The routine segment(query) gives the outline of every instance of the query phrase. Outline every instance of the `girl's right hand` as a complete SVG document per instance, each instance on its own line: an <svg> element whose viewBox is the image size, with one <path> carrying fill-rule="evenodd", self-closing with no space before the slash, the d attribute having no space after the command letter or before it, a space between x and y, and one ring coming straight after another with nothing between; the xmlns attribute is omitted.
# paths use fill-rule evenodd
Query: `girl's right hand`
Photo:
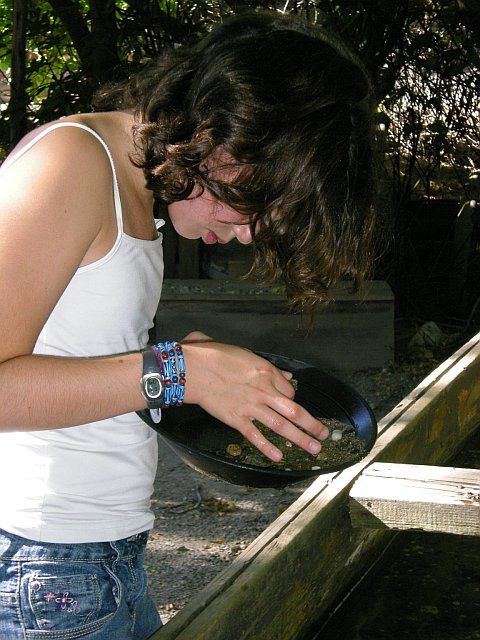
<svg viewBox="0 0 480 640"><path fill-rule="evenodd" d="M205 341L183 343L187 380L185 391L185 402L199 405L210 414L238 431L272 461L280 461L282 452L269 442L251 421L256 420L312 454L316 454L322 449L319 440L325 440L329 434L328 429L294 400L294 390L289 381L291 373L283 372L268 361L248 350L240 347L204 340Z"/></svg>

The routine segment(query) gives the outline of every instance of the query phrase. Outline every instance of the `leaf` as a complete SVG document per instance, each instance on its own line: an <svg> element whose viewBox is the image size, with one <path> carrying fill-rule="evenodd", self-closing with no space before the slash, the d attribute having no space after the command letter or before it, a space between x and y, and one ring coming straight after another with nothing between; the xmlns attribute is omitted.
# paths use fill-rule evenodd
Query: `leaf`
<svg viewBox="0 0 480 640"><path fill-rule="evenodd" d="M213 497L209 497L202 500L202 505L208 510L213 512L222 513L230 513L238 511L237 505L233 502L228 501L223 499Z"/></svg>

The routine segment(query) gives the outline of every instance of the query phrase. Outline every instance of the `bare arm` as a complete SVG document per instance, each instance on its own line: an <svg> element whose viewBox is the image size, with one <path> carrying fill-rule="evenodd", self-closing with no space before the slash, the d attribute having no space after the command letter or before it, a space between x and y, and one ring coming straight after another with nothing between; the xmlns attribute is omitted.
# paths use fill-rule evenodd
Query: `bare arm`
<svg viewBox="0 0 480 640"><path fill-rule="evenodd" d="M0 430L32 430L58 428L78 425L145 408L145 403L140 392L140 379L142 368L142 360L140 352L102 358L70 358L35 355L19 356L0 364Z"/></svg>
<svg viewBox="0 0 480 640"><path fill-rule="evenodd" d="M143 408L144 402L140 392L141 355L137 353L105 358L76 359L31 355L39 334L49 315L74 273L114 218L110 168L107 157L93 138L76 129L63 128L51 133L15 162L0 177L0 344L0 429L9 430L57 428L76 425Z"/></svg>

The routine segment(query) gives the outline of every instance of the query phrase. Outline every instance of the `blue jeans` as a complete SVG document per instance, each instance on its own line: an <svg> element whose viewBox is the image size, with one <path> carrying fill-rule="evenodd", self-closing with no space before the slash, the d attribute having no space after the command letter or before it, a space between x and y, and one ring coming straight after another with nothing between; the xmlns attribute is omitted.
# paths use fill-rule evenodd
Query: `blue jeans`
<svg viewBox="0 0 480 640"><path fill-rule="evenodd" d="M0 530L0 640L76 640L82 638L86 640L146 640L162 625L159 615L147 590L147 578L143 565L143 558L149 532L112 542L68 544L50 543L38 543Z"/></svg>

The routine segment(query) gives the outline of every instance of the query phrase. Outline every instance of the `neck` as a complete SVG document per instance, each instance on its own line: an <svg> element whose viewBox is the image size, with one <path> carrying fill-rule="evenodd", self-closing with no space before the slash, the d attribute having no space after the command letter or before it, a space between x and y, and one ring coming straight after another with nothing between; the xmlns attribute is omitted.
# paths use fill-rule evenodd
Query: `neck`
<svg viewBox="0 0 480 640"><path fill-rule="evenodd" d="M137 121L134 116L133 110L124 111L112 112L112 115L115 119L115 123L117 131L121 128L121 134L127 158L129 172L132 187L136 192L138 197L146 207L151 208L153 205L153 193L145 187L146 182L143 170L136 167L131 163L130 158L135 158L138 154L138 150L134 145L133 128Z"/></svg>

